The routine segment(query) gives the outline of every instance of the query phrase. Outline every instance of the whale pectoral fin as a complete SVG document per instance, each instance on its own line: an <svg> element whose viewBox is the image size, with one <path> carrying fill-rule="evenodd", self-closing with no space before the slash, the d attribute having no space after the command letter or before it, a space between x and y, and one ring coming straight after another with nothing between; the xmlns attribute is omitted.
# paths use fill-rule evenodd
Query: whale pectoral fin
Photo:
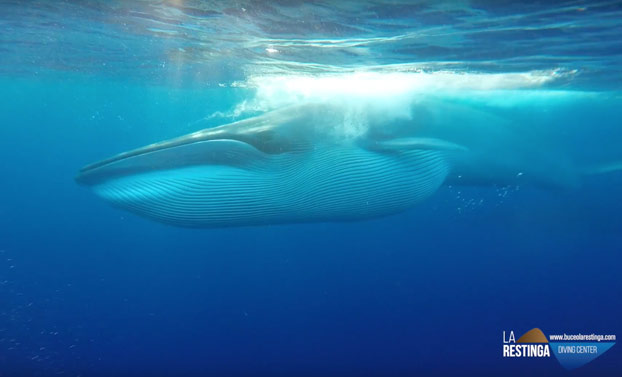
<svg viewBox="0 0 622 377"><path fill-rule="evenodd" d="M87 166L81 170L76 180L82 183L90 183L115 177L157 170L175 169L186 166L199 165L223 165L241 167L247 166L266 157L265 153L260 151L251 145L242 141L226 139L218 139L178 145L162 149L148 151L144 153L133 154L124 158L113 158Z"/></svg>
<svg viewBox="0 0 622 377"><path fill-rule="evenodd" d="M452 151L469 151L466 147L451 142L436 138L414 137L407 137L405 138L400 138L388 140L378 141L370 143L369 148L370 149L378 151L395 151L418 150L429 150Z"/></svg>
<svg viewBox="0 0 622 377"><path fill-rule="evenodd" d="M580 172L584 175L598 175L605 174L622 171L622 161L615 161L611 162L603 163L582 168Z"/></svg>

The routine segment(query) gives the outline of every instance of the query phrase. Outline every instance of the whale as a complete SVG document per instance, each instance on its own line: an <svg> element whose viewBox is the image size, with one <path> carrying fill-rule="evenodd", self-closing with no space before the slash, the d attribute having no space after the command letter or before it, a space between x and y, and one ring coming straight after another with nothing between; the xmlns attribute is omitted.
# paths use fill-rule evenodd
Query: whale
<svg viewBox="0 0 622 377"><path fill-rule="evenodd" d="M360 106L353 108L340 104L302 103L267 112L257 116L206 129L123 153L86 166L79 171L75 181L91 188L97 195L116 207L159 222L176 226L204 228L314 222L351 221L381 217L402 212L431 196L444 184L482 185L531 183L545 187L571 187L579 176L563 158L539 155L542 148L523 142L504 123L504 119L455 105L423 103L414 104L408 114L391 115L381 108Z"/></svg>

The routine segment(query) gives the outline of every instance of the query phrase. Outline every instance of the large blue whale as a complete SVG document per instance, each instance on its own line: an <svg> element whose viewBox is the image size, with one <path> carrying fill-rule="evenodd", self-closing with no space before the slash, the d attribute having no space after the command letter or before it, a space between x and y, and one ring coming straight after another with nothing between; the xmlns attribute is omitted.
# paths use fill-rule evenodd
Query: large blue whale
<svg viewBox="0 0 622 377"><path fill-rule="evenodd" d="M412 110L413 115L392 117L381 111L320 103L307 103L292 106L240 121L200 131L124 153L84 167L76 178L79 183L89 186L101 197L115 206L163 223L189 227L216 227L323 221L345 221L379 217L404 211L433 194L443 184L505 184L532 183L547 187L572 186L579 175L560 157L537 155L544 149L529 143L529 148L503 126L503 119L458 107L435 104L431 113L429 103Z"/></svg>

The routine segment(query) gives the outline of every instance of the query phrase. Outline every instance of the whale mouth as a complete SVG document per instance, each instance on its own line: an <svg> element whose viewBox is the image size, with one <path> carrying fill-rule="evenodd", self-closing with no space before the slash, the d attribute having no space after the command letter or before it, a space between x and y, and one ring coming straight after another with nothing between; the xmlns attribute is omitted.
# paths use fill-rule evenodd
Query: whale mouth
<svg viewBox="0 0 622 377"><path fill-rule="evenodd" d="M136 149L121 153L106 159L84 166L79 172L76 181L80 183L88 183L95 179L101 179L112 176L137 173L143 170L148 171L203 164L236 164L249 159L238 160L230 157L241 151L255 150L247 158L259 158L261 154L273 155L304 150L310 147L313 135L308 132L308 127L303 123L308 122L308 111L301 111L303 107L314 107L307 104L290 106L254 117L212 128L205 129L179 137L152 144ZM326 112L325 106L320 107Z"/></svg>
<svg viewBox="0 0 622 377"><path fill-rule="evenodd" d="M240 167L264 159L266 154L247 143L238 140L226 139L216 139L214 140L201 140L189 142L167 142L156 144L128 152L123 153L105 160L86 166L79 171L75 181L81 184L92 185L107 180L129 175L164 170L178 169L198 165L224 165Z"/></svg>

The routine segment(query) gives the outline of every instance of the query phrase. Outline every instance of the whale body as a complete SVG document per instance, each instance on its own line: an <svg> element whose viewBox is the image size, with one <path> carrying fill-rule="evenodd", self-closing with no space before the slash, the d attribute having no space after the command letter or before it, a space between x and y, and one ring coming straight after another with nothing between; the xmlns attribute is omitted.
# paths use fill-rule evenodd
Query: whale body
<svg viewBox="0 0 622 377"><path fill-rule="evenodd" d="M456 129L460 124L499 123L499 119L478 114L472 115L454 108L441 111L442 117L422 111L416 112L417 116L388 117L383 113L364 109L348 110L336 105L311 103L292 106L240 121L200 131L124 153L87 166L80 170L77 181L92 188L96 194L117 207L163 223L189 227L220 227L322 221L349 221L384 216L404 211L433 194L444 183L505 183L529 178L545 186L554 181L571 181L575 179L568 173L551 174L542 162L530 170L520 151L512 151L515 140L506 135L496 134L487 128L485 134L495 139L494 144L472 136L473 126L465 133ZM499 145L503 145L503 158L498 152Z"/></svg>

